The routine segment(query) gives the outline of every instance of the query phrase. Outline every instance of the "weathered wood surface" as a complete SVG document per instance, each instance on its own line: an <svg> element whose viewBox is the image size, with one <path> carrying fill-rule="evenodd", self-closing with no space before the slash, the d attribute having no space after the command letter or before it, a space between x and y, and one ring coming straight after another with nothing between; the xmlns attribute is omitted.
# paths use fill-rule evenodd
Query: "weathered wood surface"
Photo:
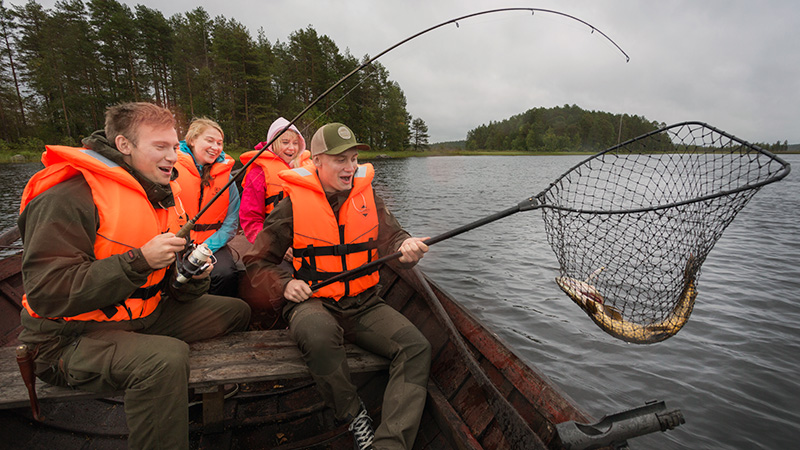
<svg viewBox="0 0 800 450"><path fill-rule="evenodd" d="M190 344L190 376L189 385L199 393L221 384L254 382L305 377L310 376L298 348L286 330L235 332L225 337ZM29 406L29 399L16 362L14 347L1 347L0 352L0 409ZM388 368L389 361L351 344L346 345L349 366L352 373L369 372ZM101 397L96 394L50 385L37 380L37 395L42 401Z"/></svg>

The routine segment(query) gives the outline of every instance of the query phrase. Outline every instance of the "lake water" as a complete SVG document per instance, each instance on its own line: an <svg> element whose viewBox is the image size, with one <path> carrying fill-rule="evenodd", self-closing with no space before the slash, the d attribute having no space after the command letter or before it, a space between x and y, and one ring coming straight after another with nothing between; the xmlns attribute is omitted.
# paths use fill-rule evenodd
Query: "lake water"
<svg viewBox="0 0 800 450"><path fill-rule="evenodd" d="M639 406L652 399L665 400L669 409L681 409L687 422L674 430L630 440L633 448L674 449L795 449L800 436L800 293L800 184L796 171L780 182L763 188L734 220L703 265L694 312L685 327L675 336L654 345L627 344L604 333L555 284L559 264L548 244L540 211L521 212L434 245L420 264L425 271L501 337L522 358L545 373L594 418ZM583 157L561 156L474 156L376 160L376 188L407 230L416 236L433 236L510 207L538 192ZM3 197L0 230L15 224L23 183L40 165L0 165L0 183ZM800 155L786 155L784 159L800 170Z"/></svg>

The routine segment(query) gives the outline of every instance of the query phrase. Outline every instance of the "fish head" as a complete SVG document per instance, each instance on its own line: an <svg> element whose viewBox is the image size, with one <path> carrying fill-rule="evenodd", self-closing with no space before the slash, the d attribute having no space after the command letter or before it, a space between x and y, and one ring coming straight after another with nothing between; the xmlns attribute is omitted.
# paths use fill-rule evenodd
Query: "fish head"
<svg viewBox="0 0 800 450"><path fill-rule="evenodd" d="M574 301L580 306L590 312L595 312L598 306L603 304L603 298L596 288L586 282L574 278L561 276L563 277L556 277L556 282L563 291Z"/></svg>

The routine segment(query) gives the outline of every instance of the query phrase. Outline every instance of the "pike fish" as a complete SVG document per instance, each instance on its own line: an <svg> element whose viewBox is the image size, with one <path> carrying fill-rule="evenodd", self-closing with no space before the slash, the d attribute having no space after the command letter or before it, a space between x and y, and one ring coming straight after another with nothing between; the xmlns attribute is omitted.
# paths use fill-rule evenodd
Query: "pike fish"
<svg viewBox="0 0 800 450"><path fill-rule="evenodd" d="M694 278L689 276L688 270L694 259L690 256L685 274L684 288L678 301L666 318L659 322L644 324L635 323L624 319L620 311L613 306L605 304L602 294L590 282L603 268L597 270L584 281L569 277L557 277L556 281L560 288L577 304L583 309L598 326L611 335L628 342L640 344L649 344L662 341L676 334L686 323L692 311L697 293L695 287Z"/></svg>

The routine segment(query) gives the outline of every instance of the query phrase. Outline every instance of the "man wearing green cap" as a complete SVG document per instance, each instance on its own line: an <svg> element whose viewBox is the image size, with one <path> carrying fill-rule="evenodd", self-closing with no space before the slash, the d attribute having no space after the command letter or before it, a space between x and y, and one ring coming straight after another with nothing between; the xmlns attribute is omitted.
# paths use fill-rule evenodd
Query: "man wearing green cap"
<svg viewBox="0 0 800 450"><path fill-rule="evenodd" d="M403 255L396 261L401 268L411 268L428 249L421 238L414 238L405 232L372 189L373 169L370 164L358 165L358 151L370 149L368 145L358 143L349 127L339 123L331 123L321 127L314 135L310 144L313 165L279 173L287 195L268 217L252 248L243 258L253 287L266 295L283 296L287 301L283 314L324 400L340 423L349 422L357 449L410 449L413 445L426 399L426 388L430 365L430 345L414 325L383 301L378 294L378 270L348 281L334 283L314 291L309 287L337 274L360 266L381 256L400 251ZM345 339L391 360L388 382L382 404L382 422L373 433L370 418L350 378L343 344ZM293 267L289 269L280 265L288 248L293 253Z"/></svg>

